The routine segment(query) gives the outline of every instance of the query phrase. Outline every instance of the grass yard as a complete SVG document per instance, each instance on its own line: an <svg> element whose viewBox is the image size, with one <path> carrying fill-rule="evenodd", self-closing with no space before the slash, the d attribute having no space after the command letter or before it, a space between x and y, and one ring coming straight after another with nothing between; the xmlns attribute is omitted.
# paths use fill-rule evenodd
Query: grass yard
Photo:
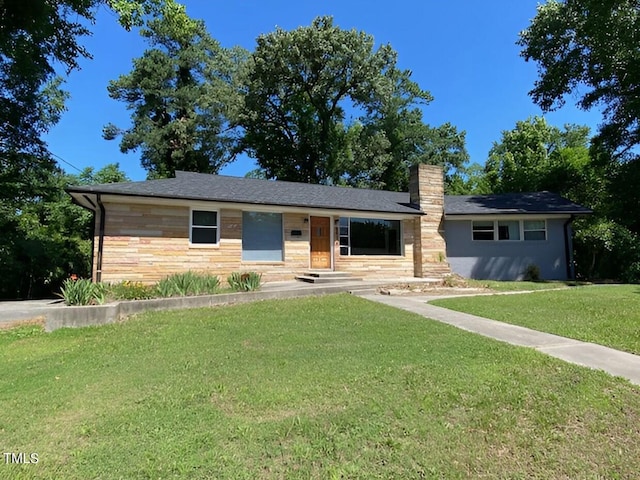
<svg viewBox="0 0 640 480"><path fill-rule="evenodd" d="M265 302L220 308L147 314L120 324L72 330L66 328L47 335L31 327L0 332L0 446L4 452L38 453L38 464L0 464L0 479L83 479L336 478L364 479L455 478L634 478L640 470L640 388L605 374L568 364L529 349L510 346L408 313L347 295Z"/></svg>
<svg viewBox="0 0 640 480"><path fill-rule="evenodd" d="M513 295L457 298L437 300L430 303L451 309L580 340L591 342L640 355L640 285L600 285L518 295Z"/></svg>
<svg viewBox="0 0 640 480"><path fill-rule="evenodd" d="M465 279L465 281L469 287L480 288L485 288L497 291L526 291L531 290L535 291L540 290L546 290L564 288L575 285L575 282L547 281L531 282L533 281L502 281Z"/></svg>

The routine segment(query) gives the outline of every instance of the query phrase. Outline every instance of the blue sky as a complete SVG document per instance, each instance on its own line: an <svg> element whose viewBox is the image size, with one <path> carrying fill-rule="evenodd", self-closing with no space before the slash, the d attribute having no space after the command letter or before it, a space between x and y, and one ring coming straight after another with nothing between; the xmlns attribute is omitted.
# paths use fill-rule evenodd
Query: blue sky
<svg viewBox="0 0 640 480"><path fill-rule="evenodd" d="M239 0L228 2L192 0L183 2L190 16L204 20L211 35L227 48L236 44L253 51L257 35L275 30L276 25L287 30L309 24L318 15L332 15L336 24L345 29L355 28L373 35L377 44L389 43L398 53L399 67L413 71L412 79L434 96L435 100L424 108L424 122L435 126L448 122L467 132L467 146L472 162L483 164L494 141L499 140L502 131L512 129L517 121L542 113L527 95L537 77L535 65L521 58L516 43L519 32L528 26L536 11L537 0L453 0L449 1L423 0L397 0L393 2L374 0ZM110 122L124 128L130 125L129 113L124 104L109 98L106 89L109 81L131 71L132 59L141 56L146 46L137 33L123 31L113 14L103 7L92 30L94 34L83 42L94 58L81 63L83 69L71 73L65 86L71 95L67 111L60 122L46 137L51 151L66 162L59 163L68 173L78 173L70 164L80 169L89 166L97 168L116 161L132 180L144 180L147 174L141 167L138 153L121 154L117 141L102 140L102 127ZM586 124L595 130L601 119L599 112L583 112L573 107L573 98L569 98L565 107L545 116L550 124L561 126L567 123ZM241 176L255 167L251 159L242 158L222 169L223 174Z"/></svg>

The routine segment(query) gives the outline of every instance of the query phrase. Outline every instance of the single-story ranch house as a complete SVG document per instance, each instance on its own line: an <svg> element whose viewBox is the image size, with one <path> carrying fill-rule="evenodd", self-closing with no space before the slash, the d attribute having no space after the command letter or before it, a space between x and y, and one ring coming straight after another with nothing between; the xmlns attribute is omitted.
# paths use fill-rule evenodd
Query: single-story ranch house
<svg viewBox="0 0 640 480"><path fill-rule="evenodd" d="M348 272L363 278L440 277L452 273L479 279L520 279L528 265L537 265L544 279L565 279L571 277L571 223L576 215L589 214L590 210L552 193L463 196L444 196L442 168L420 164L410 170L410 193L382 191L182 172L176 172L176 178L74 187L67 190L76 203L94 212L95 228L93 263L93 280L111 282L128 280L152 283L172 273L189 270L212 272L224 278L233 271L258 271L266 281L290 279L309 270Z"/></svg>

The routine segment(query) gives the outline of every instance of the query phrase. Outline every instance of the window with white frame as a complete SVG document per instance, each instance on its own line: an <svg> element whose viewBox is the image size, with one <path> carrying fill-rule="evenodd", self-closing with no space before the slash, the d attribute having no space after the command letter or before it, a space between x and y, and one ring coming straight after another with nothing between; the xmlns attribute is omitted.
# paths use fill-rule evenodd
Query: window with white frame
<svg viewBox="0 0 640 480"><path fill-rule="evenodd" d="M516 220L510 220L506 221L498 221L498 240L520 240L520 222Z"/></svg>
<svg viewBox="0 0 640 480"><path fill-rule="evenodd" d="M202 210L191 210L190 233L190 242L193 244L208 244L213 245L218 243L218 211Z"/></svg>
<svg viewBox="0 0 640 480"><path fill-rule="evenodd" d="M488 240L494 240L494 221L472 221L472 234L473 240L481 241Z"/></svg>
<svg viewBox="0 0 640 480"><path fill-rule="evenodd" d="M402 255L402 243L401 220L393 220L366 218L357 218L341 217L339 221L339 229L340 255Z"/></svg>
<svg viewBox="0 0 640 480"><path fill-rule="evenodd" d="M547 239L546 228L546 220L484 220L472 221L472 237L474 241L543 241Z"/></svg>
<svg viewBox="0 0 640 480"><path fill-rule="evenodd" d="M546 220L529 220L527 221L523 221L523 231L525 240L546 240Z"/></svg>

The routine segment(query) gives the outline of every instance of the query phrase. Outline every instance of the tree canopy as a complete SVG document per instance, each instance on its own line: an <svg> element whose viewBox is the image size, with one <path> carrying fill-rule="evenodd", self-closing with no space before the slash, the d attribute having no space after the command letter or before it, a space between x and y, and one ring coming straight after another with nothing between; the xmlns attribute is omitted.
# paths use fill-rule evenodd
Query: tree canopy
<svg viewBox="0 0 640 480"><path fill-rule="evenodd" d="M402 188L406 182L404 175L408 163L424 161L438 162L458 156L465 159L464 134L447 125L437 132L422 123L422 113L417 107L431 102L432 96L410 79L411 71L397 69L397 54L388 44L375 49L373 36L354 30L344 30L334 25L332 17L318 17L308 26L289 31L281 29L259 37L248 68L243 107L238 122L245 129L241 147L254 157L268 178L315 183L349 183L354 185L393 189ZM437 139L445 137L453 143L438 147Z"/></svg>
<svg viewBox="0 0 640 480"><path fill-rule="evenodd" d="M223 48L208 33L203 22L189 19L186 15L180 22L173 18L163 17L149 21L142 33L153 47L145 51L142 57L134 60L133 71L109 83L108 90L111 98L125 102L132 113L132 126L124 131L109 123L104 130L104 137L110 140L122 135L120 146L123 153L140 149L142 164L151 177L172 177L176 169L206 173L217 173L222 166L234 157L236 139L228 117L237 107L238 91L235 85L238 70L243 61L244 53L241 49L228 50Z"/></svg>
<svg viewBox="0 0 640 480"><path fill-rule="evenodd" d="M567 0L563 2L552 0L540 6L530 26L520 34L519 44L523 47L521 54L525 59L535 61L538 66L539 78L530 94L535 102L547 111L562 106L570 93L576 97L578 106L583 109L603 107L604 121L599 133L602 140L619 155L624 155L640 143L640 37L640 5L637 0Z"/></svg>
<svg viewBox="0 0 640 480"><path fill-rule="evenodd" d="M498 142L494 142L485 165L486 179L492 191L497 193L512 192L539 191L546 190L570 196L577 201L576 195L582 196L586 189L594 187L593 179L584 177L590 171L587 167L591 161L589 152L590 132L588 126L566 125L562 129L548 124L543 117L534 117L524 121L518 121L514 129L502 132L502 139Z"/></svg>

